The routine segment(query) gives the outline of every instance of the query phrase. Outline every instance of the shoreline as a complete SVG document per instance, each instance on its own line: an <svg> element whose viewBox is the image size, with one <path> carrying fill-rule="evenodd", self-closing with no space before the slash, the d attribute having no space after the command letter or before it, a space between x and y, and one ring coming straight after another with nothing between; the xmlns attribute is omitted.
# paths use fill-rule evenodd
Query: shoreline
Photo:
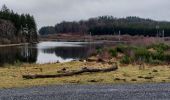
<svg viewBox="0 0 170 100"><path fill-rule="evenodd" d="M35 42L31 43L24 43L12 44L0 44L0 47L8 47L21 46L31 44L37 44L39 42Z"/></svg>
<svg viewBox="0 0 170 100"><path fill-rule="evenodd" d="M128 43L128 41L106 41L108 40L102 41L78 41L74 40L76 41L62 40L44 40L42 41L30 43L25 43L11 44L0 44L0 48L3 47L8 47L21 46L31 44L36 44L42 42L46 42L50 41L55 42L90 42L94 43L92 42L97 43Z"/></svg>

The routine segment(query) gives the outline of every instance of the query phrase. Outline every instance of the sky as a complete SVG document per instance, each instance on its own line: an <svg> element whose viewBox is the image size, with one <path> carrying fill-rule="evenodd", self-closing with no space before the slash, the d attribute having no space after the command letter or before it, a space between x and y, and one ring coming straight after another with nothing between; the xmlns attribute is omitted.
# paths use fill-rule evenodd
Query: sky
<svg viewBox="0 0 170 100"><path fill-rule="evenodd" d="M149 18L157 20L163 20L170 21L170 0L0 0L0 5L6 4L8 8L12 9L16 12L21 13L29 13L34 16L38 27L39 28L43 26L54 26L54 25L63 21L74 21L85 20L89 18L94 17L106 15L111 15L115 17L137 16L144 18Z"/></svg>

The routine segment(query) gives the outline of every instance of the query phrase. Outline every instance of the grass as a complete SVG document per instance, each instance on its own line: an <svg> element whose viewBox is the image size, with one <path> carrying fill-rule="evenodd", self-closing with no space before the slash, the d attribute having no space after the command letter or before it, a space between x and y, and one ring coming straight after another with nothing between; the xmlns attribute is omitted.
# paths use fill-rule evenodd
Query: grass
<svg viewBox="0 0 170 100"><path fill-rule="evenodd" d="M49 64L40 65L34 64L26 64L20 65L21 67L7 65L5 68L0 68L0 88L4 88L23 87L39 86L48 85L54 85L73 84L110 84L129 83L139 83L158 82L170 82L170 73L169 75L170 70L170 66L156 66L154 67L150 66L146 66L144 70L139 70L139 66L137 65L131 65L125 66L127 65L122 66L116 71L105 73L90 73L92 74L86 73L81 75L69 77L56 78L42 79L38 79L26 80L22 78L22 75L27 74L57 74L59 70L65 68L68 70L78 70L82 68L80 67L90 66L96 68L103 68L111 66L107 64L106 64L91 62L85 62L87 63L79 62L69 62L69 63Z"/></svg>

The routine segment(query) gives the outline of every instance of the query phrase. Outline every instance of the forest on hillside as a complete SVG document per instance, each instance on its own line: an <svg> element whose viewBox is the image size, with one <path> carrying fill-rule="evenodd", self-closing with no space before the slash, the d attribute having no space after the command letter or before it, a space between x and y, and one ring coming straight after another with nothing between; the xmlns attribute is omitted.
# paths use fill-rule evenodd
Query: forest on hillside
<svg viewBox="0 0 170 100"><path fill-rule="evenodd" d="M3 5L1 10L0 11L0 44L4 44L19 43L28 43L28 42L30 43L39 41L36 39L38 38L37 34L37 30L36 23L34 17L29 14L20 14L16 13L13 11L9 9L8 9L6 5Z"/></svg>
<svg viewBox="0 0 170 100"><path fill-rule="evenodd" d="M110 35L119 34L119 32L122 34L136 35L153 36L170 36L170 22L164 21L156 21L151 19L147 19L136 17L131 16L131 17L122 18L118 18L111 16L99 16L101 17L92 18L85 20L70 22L64 21L55 25L56 26L48 26L42 27L39 31L40 34L43 35L53 34L62 33L85 33L89 34L90 33L93 35Z"/></svg>

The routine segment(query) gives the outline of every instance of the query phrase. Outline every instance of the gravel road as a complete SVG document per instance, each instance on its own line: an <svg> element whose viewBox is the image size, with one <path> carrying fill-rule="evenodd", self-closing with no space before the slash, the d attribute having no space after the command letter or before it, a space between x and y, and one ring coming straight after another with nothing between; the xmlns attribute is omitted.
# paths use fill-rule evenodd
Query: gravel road
<svg viewBox="0 0 170 100"><path fill-rule="evenodd" d="M4 89L0 89L0 100L170 100L170 83L167 83L163 84L141 84L139 85L135 84L113 85L66 85L48 86L40 87L22 88Z"/></svg>

